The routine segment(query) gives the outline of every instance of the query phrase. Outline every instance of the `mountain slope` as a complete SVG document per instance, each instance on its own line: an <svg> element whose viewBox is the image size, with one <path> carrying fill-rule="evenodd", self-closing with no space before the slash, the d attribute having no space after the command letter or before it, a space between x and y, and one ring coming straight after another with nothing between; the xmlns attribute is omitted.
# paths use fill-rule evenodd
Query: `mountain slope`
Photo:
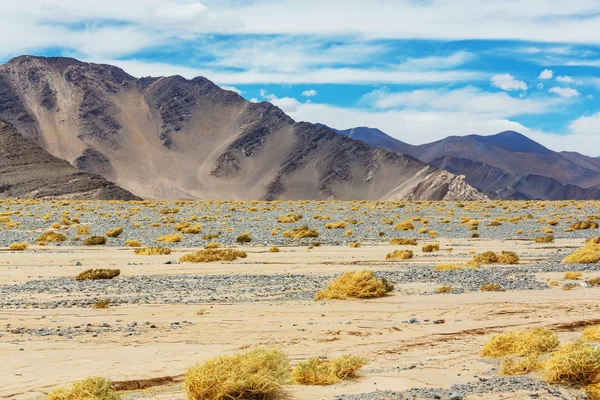
<svg viewBox="0 0 600 400"><path fill-rule="evenodd" d="M433 168L411 157L371 147L362 142L343 137L327 127L295 122L271 103L250 103L235 93L223 90L203 77L188 80L178 76L136 79L114 66L83 63L73 59L23 56L12 60L0 67L0 116L15 124L22 134L49 152L88 172L99 174L142 197L164 199L375 199L404 198L427 199L480 199L482 195L465 183L464 179Z"/></svg>
<svg viewBox="0 0 600 400"><path fill-rule="evenodd" d="M396 139L386 134L379 129L364 127L358 127L345 130L335 130L339 133L345 136L353 139L360 140L374 147L386 149L405 154L407 149L409 149L414 146L411 145Z"/></svg>
<svg viewBox="0 0 600 400"><path fill-rule="evenodd" d="M22 137L12 125L0 120L0 198L60 198L110 200L133 200L138 198L125 190L99 176L80 172L65 161L52 156L35 144Z"/></svg>

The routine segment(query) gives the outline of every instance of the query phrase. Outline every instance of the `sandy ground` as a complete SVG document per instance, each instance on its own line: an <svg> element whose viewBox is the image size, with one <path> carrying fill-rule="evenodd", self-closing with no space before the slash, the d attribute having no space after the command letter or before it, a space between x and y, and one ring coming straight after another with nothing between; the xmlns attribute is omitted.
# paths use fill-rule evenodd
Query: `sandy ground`
<svg viewBox="0 0 600 400"><path fill-rule="evenodd" d="M358 381L323 387L290 386L287 391L293 399L330 399L337 395L389 390L400 391L416 387L449 387L453 384L474 381L498 364L478 356L479 348L492 335L509 329L543 326L555 329L562 341L574 341L586 324L600 323L599 289L565 291L554 288L541 291L517 291L437 295L391 295L382 299L342 301L306 301L181 305L126 305L97 310L89 308L0 310L0 343L0 397L16 399L40 399L51 389L93 375L107 376L135 398L182 399L186 396L179 383L187 367L215 356L257 346L283 348L294 363L315 356L331 357L349 353L365 356L370 360ZM541 260L556 249L581 246L582 240L557 240L556 244L542 245L521 241L439 239L443 250L432 257L416 250L415 262L384 263L385 255L398 246L378 245L352 249L345 247L323 247L309 250L305 247L282 248L282 253L268 253L266 248L248 248L249 257L241 262L227 263L163 265L165 261L177 259L185 250L175 252L169 256L143 257L133 255L132 249L36 248L26 252L0 252L0 285L61 276L74 276L83 269L74 265L81 260L88 267L111 265L121 269L123 275L177 274L224 274L247 273L276 274L293 272L331 274L370 266L380 270L401 268L409 264L467 261L471 256L469 252L485 250L513 250L521 254L525 264ZM16 327L34 329L108 324L112 327L125 326L134 321L141 327L138 335L124 337L123 332L111 332L96 336L84 335L71 338L53 336L43 337L12 334L9 329ZM516 393L502 398L529 398L528 393ZM540 280L560 278L559 274L542 274ZM406 324L412 316L419 320L419 324ZM173 329L173 321L190 323L181 323L178 329ZM487 395L479 398L493 399L499 396ZM207 312L198 316L199 309Z"/></svg>

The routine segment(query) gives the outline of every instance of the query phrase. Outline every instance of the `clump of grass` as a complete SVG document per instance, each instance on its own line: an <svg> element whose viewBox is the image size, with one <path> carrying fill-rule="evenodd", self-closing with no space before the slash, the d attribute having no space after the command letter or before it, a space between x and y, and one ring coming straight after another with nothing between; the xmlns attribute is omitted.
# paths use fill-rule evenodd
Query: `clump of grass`
<svg viewBox="0 0 600 400"><path fill-rule="evenodd" d="M221 247L220 243L216 242L209 242L203 247L206 249L216 249Z"/></svg>
<svg viewBox="0 0 600 400"><path fill-rule="evenodd" d="M81 235L89 235L90 233L89 227L87 226L78 226L76 230L76 234Z"/></svg>
<svg viewBox="0 0 600 400"><path fill-rule="evenodd" d="M472 233L470 237L473 238L480 238L480 234L478 233Z"/></svg>
<svg viewBox="0 0 600 400"><path fill-rule="evenodd" d="M555 349L559 346L559 341L556 333L549 329L545 328L534 328L520 331L511 331L495 336L485 344L480 353L484 357L490 357L497 358L511 355L524 356L540 355L551 351Z"/></svg>
<svg viewBox="0 0 600 400"><path fill-rule="evenodd" d="M329 385L337 383L343 380L353 379L358 377L358 371L368 362L364 358L351 355L346 355L332 360L326 360L318 358L310 358L303 362L299 363L293 371L292 376L295 383L302 385Z"/></svg>
<svg viewBox="0 0 600 400"><path fill-rule="evenodd" d="M184 234L197 234L201 233L202 230L200 225L194 225L192 226L186 227L181 229L181 232Z"/></svg>
<svg viewBox="0 0 600 400"><path fill-rule="evenodd" d="M236 238L236 243L240 243L240 244L253 242L252 241L252 239L249 233L247 233L247 232L240 235Z"/></svg>
<svg viewBox="0 0 600 400"><path fill-rule="evenodd" d="M596 221L588 220L587 221L583 221L577 222L571 225L569 228L573 230L580 230L595 229L599 227L599 225Z"/></svg>
<svg viewBox="0 0 600 400"><path fill-rule="evenodd" d="M576 272L570 271L565 273L563 277L565 278L563 279L570 280L578 280L582 277L582 273L580 272Z"/></svg>
<svg viewBox="0 0 600 400"><path fill-rule="evenodd" d="M592 278L587 280L587 282L590 286L595 287L596 287L600 286L600 277L595 277L597 278Z"/></svg>
<svg viewBox="0 0 600 400"><path fill-rule="evenodd" d="M464 266L456 264L438 264L435 268L434 266L434 271L444 271L461 270L465 269Z"/></svg>
<svg viewBox="0 0 600 400"><path fill-rule="evenodd" d="M600 246L592 242L588 242L583 248L575 251L566 257L563 261L563 263L568 264L591 264L600 262Z"/></svg>
<svg viewBox="0 0 600 400"><path fill-rule="evenodd" d="M171 254L171 249L165 247L157 246L152 246L154 247L140 248L136 248L133 252L137 255L147 256L160 255L167 255Z"/></svg>
<svg viewBox="0 0 600 400"><path fill-rule="evenodd" d="M138 248L136 247L141 247L141 243L137 240L126 240L125 243L126 246L131 247Z"/></svg>
<svg viewBox="0 0 600 400"><path fill-rule="evenodd" d="M270 248L269 251L269 252L273 253L277 253L281 251L280 250L278 247L274 246Z"/></svg>
<svg viewBox="0 0 600 400"><path fill-rule="evenodd" d="M330 282L327 288L318 292L314 300L329 299L365 298L374 298L381 297L394 290L393 284L389 284L387 280L376 277L372 271L362 270L364 271L346 272L336 279Z"/></svg>
<svg viewBox="0 0 600 400"><path fill-rule="evenodd" d="M600 237L594 237L586 240L586 244L589 245L600 245Z"/></svg>
<svg viewBox="0 0 600 400"><path fill-rule="evenodd" d="M437 288L436 287L436 292L439 293L450 293L454 290L453 289L451 286L447 285L443 285Z"/></svg>
<svg viewBox="0 0 600 400"><path fill-rule="evenodd" d="M79 274L74 279L78 281L89 280L105 280L112 279L120 275L120 269L90 269L85 271L84 271Z"/></svg>
<svg viewBox="0 0 600 400"><path fill-rule="evenodd" d="M229 356L221 356L190 368L185 375L185 386L188 400L249 399L264 399L275 398L281 394L283 386L289 382L290 376L290 366L289 361L283 352L279 350L258 349Z"/></svg>
<svg viewBox="0 0 600 400"><path fill-rule="evenodd" d="M87 238L83 241L83 245L88 246L105 245L107 240L106 241L106 237L102 236L92 236Z"/></svg>
<svg viewBox="0 0 600 400"><path fill-rule="evenodd" d="M63 242L67 240L66 236L63 234L58 232L52 231L47 231L36 238L36 242L41 242L45 243L54 242Z"/></svg>
<svg viewBox="0 0 600 400"><path fill-rule="evenodd" d="M581 342L577 342L562 346L556 351L551 354L544 364L544 372L546 381L550 383L558 383L581 386L595 384L600 381L600 349Z"/></svg>
<svg viewBox="0 0 600 400"><path fill-rule="evenodd" d="M579 286L578 284L574 283L565 283L562 287L563 290L574 290L578 288Z"/></svg>
<svg viewBox="0 0 600 400"><path fill-rule="evenodd" d="M490 292L499 292L504 291L504 290L501 285L494 283L484 283L480 288L481 291Z"/></svg>
<svg viewBox="0 0 600 400"><path fill-rule="evenodd" d="M509 376L524 375L536 371L543 369L543 365L537 356L527 356L529 357L515 358L507 358L501 363L500 367L500 371L502 375Z"/></svg>
<svg viewBox="0 0 600 400"><path fill-rule="evenodd" d="M359 248L361 245L361 243L359 242L350 242L349 245L350 248Z"/></svg>
<svg viewBox="0 0 600 400"><path fill-rule="evenodd" d="M393 238L395 239L391 239L389 243L392 245L408 245L415 246L418 244L416 239L411 239L397 238Z"/></svg>
<svg viewBox="0 0 600 400"><path fill-rule="evenodd" d="M600 342L600 325L592 325L594 326L589 326L585 328L584 327L583 335L583 339L594 342Z"/></svg>
<svg viewBox="0 0 600 400"><path fill-rule="evenodd" d="M342 221L338 221L340 222L327 223L325 226L326 229L345 229L347 226L346 222Z"/></svg>
<svg viewBox="0 0 600 400"><path fill-rule="evenodd" d="M292 223L296 222L302 218L302 214L292 213L287 213L287 214L280 216L277 221L279 223Z"/></svg>
<svg viewBox="0 0 600 400"><path fill-rule="evenodd" d="M510 265L519 264L519 258L515 252L507 251L502 251L498 256L498 263L503 264Z"/></svg>
<svg viewBox="0 0 600 400"><path fill-rule="evenodd" d="M430 243L432 244L428 244L422 247L422 251L426 253L432 252L439 251L440 247L439 243Z"/></svg>
<svg viewBox="0 0 600 400"><path fill-rule="evenodd" d="M240 258L246 258L248 254L240 250L226 249L205 249L193 253L187 254L181 257L179 261L182 262L201 263L205 262L228 261L234 261Z"/></svg>
<svg viewBox="0 0 600 400"><path fill-rule="evenodd" d="M413 255L413 251L409 250L396 250L386 255L386 259L391 260L398 259L402 260L407 259L412 259L414 254Z"/></svg>
<svg viewBox="0 0 600 400"><path fill-rule="evenodd" d="M403 231L414 230L415 228L413 222L409 220L406 220L406 221L398 223L395 227L394 229L396 230Z"/></svg>
<svg viewBox="0 0 600 400"><path fill-rule="evenodd" d="M156 239L156 241L161 242L171 243L175 243L182 242L180 241L184 238L181 235L177 234L169 234L160 237Z"/></svg>
<svg viewBox="0 0 600 400"><path fill-rule="evenodd" d="M84 380L76 382L69 388L60 388L50 392L46 399L49 400L120 400L120 395L112 388L112 382L108 379L100 377L89 377Z"/></svg>
<svg viewBox="0 0 600 400"><path fill-rule="evenodd" d="M478 254L473 257L473 261L482 264L493 264L498 262L498 255L492 251L488 251L481 254Z"/></svg>
<svg viewBox="0 0 600 400"><path fill-rule="evenodd" d="M319 234L316 230L312 229L305 225L298 228L292 230L288 230L283 232L283 237L290 238L298 239L307 238L315 238L319 236Z"/></svg>
<svg viewBox="0 0 600 400"><path fill-rule="evenodd" d="M554 242L555 239L554 235L547 235L545 236L539 236L534 238L534 242L537 243L550 243Z"/></svg>
<svg viewBox="0 0 600 400"><path fill-rule="evenodd" d="M105 309L109 307L110 301L109 299L105 299L97 301L93 304L93 308L98 309Z"/></svg>
<svg viewBox="0 0 600 400"><path fill-rule="evenodd" d="M19 243L14 243L10 245L9 246L9 250L16 251L23 251L28 249L29 245L29 243L27 242L21 242Z"/></svg>
<svg viewBox="0 0 600 400"><path fill-rule="evenodd" d="M106 236L114 238L116 238L118 237L123 233L124 229L123 227L120 227L113 229L106 232Z"/></svg>

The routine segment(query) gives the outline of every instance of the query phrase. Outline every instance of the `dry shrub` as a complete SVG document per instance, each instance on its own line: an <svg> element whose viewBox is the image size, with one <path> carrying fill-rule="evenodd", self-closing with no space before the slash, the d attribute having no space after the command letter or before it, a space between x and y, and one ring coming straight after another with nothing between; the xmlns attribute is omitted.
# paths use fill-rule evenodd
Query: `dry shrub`
<svg viewBox="0 0 600 400"><path fill-rule="evenodd" d="M480 288L481 291L492 292L500 292L504 291L504 290L501 285L494 283L484 283Z"/></svg>
<svg viewBox="0 0 600 400"><path fill-rule="evenodd" d="M600 246L592 241L588 241L586 245L581 249L575 251L566 257L563 261L563 263L568 264L589 264L596 263L600 262Z"/></svg>
<svg viewBox="0 0 600 400"><path fill-rule="evenodd" d="M269 252L273 253L277 253L281 251L280 250L278 247L274 246L273 248L272 246L269 250Z"/></svg>
<svg viewBox="0 0 600 400"><path fill-rule="evenodd" d="M524 375L542 369L543 365L537 356L527 356L529 357L517 358L507 358L502 362L500 366L500 370L501 374L507 376Z"/></svg>
<svg viewBox="0 0 600 400"><path fill-rule="evenodd" d="M583 339L594 342L600 342L600 325L595 325L593 326L589 326L585 328L584 327L583 335Z"/></svg>
<svg viewBox="0 0 600 400"><path fill-rule="evenodd" d="M397 230L403 231L412 230L415 228L413 222L409 220L403 222L401 222L396 225L394 229Z"/></svg>
<svg viewBox="0 0 600 400"><path fill-rule="evenodd" d="M133 247L135 248L137 247L141 247L141 243L137 240L126 240L125 243L125 245L129 247Z"/></svg>
<svg viewBox="0 0 600 400"><path fill-rule="evenodd" d="M436 292L439 293L448 293L452 292L453 288L451 286L447 285L443 285L437 288L436 287Z"/></svg>
<svg viewBox="0 0 600 400"><path fill-rule="evenodd" d="M87 226L78 226L76 230L76 234L81 235L88 235L90 234L89 227Z"/></svg>
<svg viewBox="0 0 600 400"><path fill-rule="evenodd" d="M498 261L500 264L504 264L509 265L519 264L519 258L515 252L507 251L502 251L498 256Z"/></svg>
<svg viewBox="0 0 600 400"><path fill-rule="evenodd" d="M416 239L409 239L397 238L393 238L395 239L391 239L389 243L392 245L410 245L415 246L418 244Z"/></svg>
<svg viewBox="0 0 600 400"><path fill-rule="evenodd" d="M347 226L346 222L342 221L339 222L327 223L325 226L326 229L345 229Z"/></svg>
<svg viewBox="0 0 600 400"><path fill-rule="evenodd" d="M42 242L46 243L51 242L63 242L67 240L66 236L61 233L52 231L48 231L44 233L37 237L36 242Z"/></svg>
<svg viewBox="0 0 600 400"><path fill-rule="evenodd" d="M439 243L430 243L432 244L428 244L422 247L422 251L427 253L437 251L439 251L440 247Z"/></svg>
<svg viewBox="0 0 600 400"><path fill-rule="evenodd" d="M555 239L554 235L547 235L545 236L539 236L534 238L534 242L537 243L549 243L554 242Z"/></svg>
<svg viewBox="0 0 600 400"><path fill-rule="evenodd" d="M28 249L29 245L29 243L27 242L21 242L19 243L14 243L10 245L9 246L9 250L18 251L23 251Z"/></svg>
<svg viewBox="0 0 600 400"><path fill-rule="evenodd" d="M249 233L248 234L247 232L240 235L236 238L236 243L240 243L241 244L246 243L250 243L252 240Z"/></svg>
<svg viewBox="0 0 600 400"><path fill-rule="evenodd" d="M298 228L292 230L288 230L283 232L283 237L290 238L300 239L305 238L314 238L319 236L319 234L316 230L312 229L309 229L309 227L304 225Z"/></svg>
<svg viewBox="0 0 600 400"><path fill-rule="evenodd" d="M227 261L234 261L240 258L246 258L247 254L243 251L231 249L206 249L193 253L187 254L181 257L179 261L182 262L200 263L204 262Z"/></svg>
<svg viewBox="0 0 600 400"><path fill-rule="evenodd" d="M156 239L156 241L161 242L171 243L175 243L182 242L180 241L184 238L181 235L177 234L169 234L160 237Z"/></svg>
<svg viewBox="0 0 600 400"><path fill-rule="evenodd" d="M600 383L590 385L585 388L585 392L588 400L600 400Z"/></svg>
<svg viewBox="0 0 600 400"><path fill-rule="evenodd" d="M412 259L413 257L413 251L409 250L396 250L386 255L386 259L390 260L397 259L402 259L400 260L408 259Z"/></svg>
<svg viewBox="0 0 600 400"><path fill-rule="evenodd" d="M114 238L116 238L118 237L123 233L124 229L123 227L119 227L117 228L116 228L107 232L106 231L106 236Z"/></svg>
<svg viewBox="0 0 600 400"><path fill-rule="evenodd" d="M530 356L543 354L551 351L557 348L559 344L558 336L552 330L540 327L519 331L511 331L495 336L485 344L480 353L484 357L502 357L510 355L525 356Z"/></svg>
<svg viewBox="0 0 600 400"><path fill-rule="evenodd" d="M318 358L310 358L303 362L299 363L293 371L292 376L295 383L302 385L327 385L334 384L343 380L353 379L358 377L358 372L367 362L365 358L349 355L345 355L332 360L326 360Z"/></svg>
<svg viewBox="0 0 600 400"><path fill-rule="evenodd" d="M594 384L600 382L600 348L596 348L581 342L575 342L575 343L562 346L556 351L551 354L544 364L545 380L550 383L559 383L580 386Z"/></svg>
<svg viewBox="0 0 600 400"><path fill-rule="evenodd" d="M586 240L586 244L589 245L600 245L600 237L594 237Z"/></svg>
<svg viewBox="0 0 600 400"><path fill-rule="evenodd" d="M490 264L497 263L498 261L498 255L492 251L488 251L481 254L476 255L473 257L473 261L482 264Z"/></svg>
<svg viewBox="0 0 600 400"><path fill-rule="evenodd" d="M347 230L345 233L346 236L352 236L353 234L353 230Z"/></svg>
<svg viewBox="0 0 600 400"><path fill-rule="evenodd" d="M222 356L214 358L204 363L190 368L185 375L185 385L188 400L205 400L264 399L275 398L281 393L283 386L289 382L290 376L290 366L289 361L283 352L279 350L258 349L229 356Z"/></svg>
<svg viewBox="0 0 600 400"><path fill-rule="evenodd" d="M583 221L577 222L571 225L570 229L574 230L578 230L595 229L599 227L599 225L597 222L588 220L589 221Z"/></svg>
<svg viewBox="0 0 600 400"><path fill-rule="evenodd" d="M112 387L112 382L108 379L100 377L89 377L84 380L76 382L69 389L65 388L60 388L50 392L47 397L47 400L120 400L120 396Z"/></svg>
<svg viewBox="0 0 600 400"><path fill-rule="evenodd" d="M480 238L480 234L478 233L474 233L469 237L474 238Z"/></svg>
<svg viewBox="0 0 600 400"><path fill-rule="evenodd" d="M364 271L346 272L336 279L330 282L327 288L318 292L315 297L315 300L328 299L367 298L372 298L381 297L394 290L394 286L388 283L387 279L379 279L372 271L362 270Z"/></svg>
<svg viewBox="0 0 600 400"><path fill-rule="evenodd" d="M590 286L595 287L596 287L600 286L600 277L595 277L597 278L592 278L587 280L587 282Z"/></svg>
<svg viewBox="0 0 600 400"><path fill-rule="evenodd" d="M133 251L137 255L147 256L160 255L167 255L171 254L171 249L164 247L158 246L154 246L152 247L142 248L138 248Z"/></svg>
<svg viewBox="0 0 600 400"><path fill-rule="evenodd" d="M104 300L100 300L94 303L93 308L96 309L105 309L109 307L110 301L109 299L102 299Z"/></svg>
<svg viewBox="0 0 600 400"><path fill-rule="evenodd" d="M216 242L209 242L203 247L206 249L216 249L221 247L220 243Z"/></svg>
<svg viewBox="0 0 600 400"><path fill-rule="evenodd" d="M175 224L173 228L176 231L180 232L185 228L189 227L192 224L188 222L181 222L176 224Z"/></svg>
<svg viewBox="0 0 600 400"><path fill-rule="evenodd" d="M581 272L577 272L569 271L570 272L565 272L564 277L564 279L569 280L578 280L582 277L582 273Z"/></svg>
<svg viewBox="0 0 600 400"><path fill-rule="evenodd" d="M574 290L580 287L578 284L574 283L565 283L562 287L563 290L568 290L566 291Z"/></svg>
<svg viewBox="0 0 600 400"><path fill-rule="evenodd" d="M302 218L302 214L292 213L287 213L287 214L280 216L277 221L279 223L292 223L296 222Z"/></svg>
<svg viewBox="0 0 600 400"><path fill-rule="evenodd" d="M434 271L444 271L461 270L465 269L464 266L463 266L456 264L438 264L435 268L434 266Z"/></svg>
<svg viewBox="0 0 600 400"><path fill-rule="evenodd" d="M83 241L83 245L88 246L102 245L106 244L106 237L102 236L92 236L87 238Z"/></svg>
<svg viewBox="0 0 600 400"><path fill-rule="evenodd" d="M197 234L201 233L201 229L202 230L200 225L195 225L187 227L186 227L181 230L182 233L185 234Z"/></svg>
<svg viewBox="0 0 600 400"><path fill-rule="evenodd" d="M349 245L350 248L359 248L361 245L361 243L359 242L350 242Z"/></svg>
<svg viewBox="0 0 600 400"><path fill-rule="evenodd" d="M75 280L79 281L88 280L103 280L112 279L120 275L120 269L90 269L85 271L84 271L75 277Z"/></svg>

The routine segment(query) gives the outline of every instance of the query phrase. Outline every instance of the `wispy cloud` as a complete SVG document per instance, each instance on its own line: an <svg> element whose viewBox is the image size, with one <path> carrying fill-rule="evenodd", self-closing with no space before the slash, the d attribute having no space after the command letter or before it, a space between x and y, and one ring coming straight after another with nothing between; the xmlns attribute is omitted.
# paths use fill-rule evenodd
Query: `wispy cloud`
<svg viewBox="0 0 600 400"><path fill-rule="evenodd" d="M528 85L523 81L516 79L512 75L508 74L496 74L491 79L492 86L508 91L520 90L524 91L528 89Z"/></svg>

